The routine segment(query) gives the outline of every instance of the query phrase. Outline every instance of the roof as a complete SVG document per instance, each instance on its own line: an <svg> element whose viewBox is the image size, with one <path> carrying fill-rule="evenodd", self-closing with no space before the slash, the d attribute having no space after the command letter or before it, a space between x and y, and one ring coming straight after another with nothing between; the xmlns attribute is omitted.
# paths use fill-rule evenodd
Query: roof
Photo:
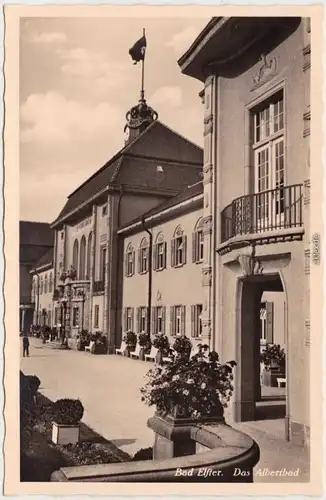
<svg viewBox="0 0 326 500"><path fill-rule="evenodd" d="M19 241L20 245L39 246L49 247L53 247L54 241L54 234L51 228L49 223L28 221L20 221L19 228Z"/></svg>
<svg viewBox="0 0 326 500"><path fill-rule="evenodd" d="M34 268L37 269L41 267L48 266L52 266L53 264L53 255L54 251L53 247L52 247L42 255L42 256L35 265Z"/></svg>
<svg viewBox="0 0 326 500"><path fill-rule="evenodd" d="M147 163L141 176L140 159L145 164L144 160L150 160L155 163L155 167L163 162L167 167L168 163L181 168L178 178L183 179L185 165L188 171L197 169L193 167L202 168L203 154L202 148L183 137L158 120L151 124L137 137L125 146L104 165L70 195L63 209L53 224L53 226L70 213L76 210L83 204L106 189L109 184L139 186L164 190L172 189L170 180L158 185L156 168L149 169L149 163ZM189 182L195 182L199 179L194 177L195 171L190 174ZM180 186L174 184L174 190Z"/></svg>
<svg viewBox="0 0 326 500"><path fill-rule="evenodd" d="M173 207L177 205L190 199L203 194L203 185L202 181L190 186L186 189L182 191L175 196L161 203L161 204L146 212L139 217L129 222L120 228L118 229L123 229L131 226L147 218L158 214L163 211Z"/></svg>

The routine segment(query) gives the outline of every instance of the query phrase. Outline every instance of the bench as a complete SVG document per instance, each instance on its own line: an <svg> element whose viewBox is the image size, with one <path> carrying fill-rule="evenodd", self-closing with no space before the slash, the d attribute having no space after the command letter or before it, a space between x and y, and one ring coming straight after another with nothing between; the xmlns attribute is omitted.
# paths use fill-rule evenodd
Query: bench
<svg viewBox="0 0 326 500"><path fill-rule="evenodd" d="M122 342L120 348L116 348L115 351L116 354L120 354L123 355L126 350L127 346L126 347L126 342Z"/></svg>
<svg viewBox="0 0 326 500"><path fill-rule="evenodd" d="M136 357L135 358L139 359L139 357L140 353L141 347L137 342L136 347L134 352L130 352L130 354L131 358L132 358Z"/></svg>
<svg viewBox="0 0 326 500"><path fill-rule="evenodd" d="M277 377L277 380L278 388L281 388L281 384L284 384L284 387L286 387L286 378Z"/></svg>
<svg viewBox="0 0 326 500"><path fill-rule="evenodd" d="M149 354L145 354L145 361L150 360L151 360L155 361L158 353L158 349L153 346L152 346Z"/></svg>
<svg viewBox="0 0 326 500"><path fill-rule="evenodd" d="M95 343L95 341L90 341L89 345L87 346L85 346L85 352L91 352L92 348Z"/></svg>

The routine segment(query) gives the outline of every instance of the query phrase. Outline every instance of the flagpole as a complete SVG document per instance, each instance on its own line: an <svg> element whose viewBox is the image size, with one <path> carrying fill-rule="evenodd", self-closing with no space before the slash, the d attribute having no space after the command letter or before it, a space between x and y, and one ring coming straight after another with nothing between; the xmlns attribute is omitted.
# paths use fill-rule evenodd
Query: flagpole
<svg viewBox="0 0 326 500"><path fill-rule="evenodd" d="M141 86L141 100L144 100L144 69L145 57L145 53L142 60L142 69ZM145 29L143 29L143 35L145 38Z"/></svg>

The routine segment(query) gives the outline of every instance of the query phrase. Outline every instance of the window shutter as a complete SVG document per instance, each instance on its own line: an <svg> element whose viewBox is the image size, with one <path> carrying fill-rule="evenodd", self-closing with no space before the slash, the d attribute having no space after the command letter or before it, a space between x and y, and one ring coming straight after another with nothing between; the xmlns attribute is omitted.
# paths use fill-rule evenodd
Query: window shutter
<svg viewBox="0 0 326 500"><path fill-rule="evenodd" d="M138 273L141 273L142 272L141 263L141 250L139 247L138 252Z"/></svg>
<svg viewBox="0 0 326 500"><path fill-rule="evenodd" d="M127 331L127 308L124 308L124 331ZM96 317L96 309L95 311L95 315L94 313L95 319ZM96 318L95 320L96 322Z"/></svg>
<svg viewBox="0 0 326 500"><path fill-rule="evenodd" d="M192 233L192 261L193 263L197 262L197 248L198 234L199 233L196 232Z"/></svg>
<svg viewBox="0 0 326 500"><path fill-rule="evenodd" d="M135 273L135 250L133 250L132 255L132 271L131 275L134 275Z"/></svg>
<svg viewBox="0 0 326 500"><path fill-rule="evenodd" d="M274 306L273 302L266 302L266 342L269 343L273 343L273 330L274 316L273 312Z"/></svg>
<svg viewBox="0 0 326 500"><path fill-rule="evenodd" d="M157 244L153 245L153 270L156 271L157 267Z"/></svg>
<svg viewBox="0 0 326 500"><path fill-rule="evenodd" d="M195 309L196 306L192 305L191 308L191 335L192 337L196 337L198 333L197 331L196 333L196 326Z"/></svg>
<svg viewBox="0 0 326 500"><path fill-rule="evenodd" d="M138 306L136 310L137 312L137 333L140 333L140 329L141 315L141 308L139 307Z"/></svg>
<svg viewBox="0 0 326 500"><path fill-rule="evenodd" d="M127 255L129 254L125 253L124 259L125 273L126 278L128 275L127 260Z"/></svg>
<svg viewBox="0 0 326 500"><path fill-rule="evenodd" d="M145 332L149 334L150 334L150 332L148 326L148 307L143 308L145 309Z"/></svg>
<svg viewBox="0 0 326 500"><path fill-rule="evenodd" d="M162 308L162 333L165 334L165 330L166 316L166 308L164 305Z"/></svg>
<svg viewBox="0 0 326 500"><path fill-rule="evenodd" d="M175 267L176 263L175 254L175 239L172 239L171 242L171 267Z"/></svg>
<svg viewBox="0 0 326 500"><path fill-rule="evenodd" d="M164 270L166 268L167 254L167 244L168 243L164 242L164 246L163 259L163 266Z"/></svg>
<svg viewBox="0 0 326 500"><path fill-rule="evenodd" d="M185 306L181 306L181 331L182 335L185 335L185 311L186 307Z"/></svg>
<svg viewBox="0 0 326 500"><path fill-rule="evenodd" d="M187 260L187 235L184 235L183 238L183 247L182 260L183 264L186 264Z"/></svg>
<svg viewBox="0 0 326 500"><path fill-rule="evenodd" d="M170 336L174 336L175 335L174 330L174 306L170 306Z"/></svg>
<svg viewBox="0 0 326 500"><path fill-rule="evenodd" d="M155 316L156 308L154 307L152 307L151 316L151 324L152 322L151 329L151 334L154 335L155 335L156 331L156 321Z"/></svg>
<svg viewBox="0 0 326 500"><path fill-rule="evenodd" d="M135 332L134 331L135 329L134 326L134 308L131 308L131 331Z"/></svg>

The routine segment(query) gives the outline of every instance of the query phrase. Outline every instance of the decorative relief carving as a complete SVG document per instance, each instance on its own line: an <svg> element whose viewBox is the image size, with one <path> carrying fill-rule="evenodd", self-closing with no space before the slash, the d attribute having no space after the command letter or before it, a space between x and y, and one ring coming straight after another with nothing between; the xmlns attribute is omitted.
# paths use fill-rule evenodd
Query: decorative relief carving
<svg viewBox="0 0 326 500"><path fill-rule="evenodd" d="M253 78L253 86L251 89L252 91L258 88L268 81L276 75L277 67L277 61L275 57L272 57L268 62L266 55L262 53L260 60L262 64L257 74Z"/></svg>
<svg viewBox="0 0 326 500"><path fill-rule="evenodd" d="M159 303L162 299L162 295L160 291L158 290L157 292L156 299Z"/></svg>
<svg viewBox="0 0 326 500"><path fill-rule="evenodd" d="M310 320L305 320L305 345L306 347L310 347Z"/></svg>
<svg viewBox="0 0 326 500"><path fill-rule="evenodd" d="M213 182L213 172L212 170L208 170L210 171L204 173L203 183L204 185L209 184Z"/></svg>
<svg viewBox="0 0 326 500"><path fill-rule="evenodd" d="M107 234L102 234L104 235L100 235L100 243L102 243L106 242L107 238Z"/></svg>
<svg viewBox="0 0 326 500"><path fill-rule="evenodd" d="M212 270L210 266L202 269L202 286L211 286L212 280L212 275L211 277L212 271Z"/></svg>
<svg viewBox="0 0 326 500"><path fill-rule="evenodd" d="M309 44L303 48L303 71L305 71L309 69L311 65L311 45Z"/></svg>
<svg viewBox="0 0 326 500"><path fill-rule="evenodd" d="M212 217L213 216L209 215L203 218L203 234L210 234L212 231Z"/></svg>
<svg viewBox="0 0 326 500"><path fill-rule="evenodd" d="M310 179L306 179L303 184L304 186L304 205L306 205L310 204Z"/></svg>
<svg viewBox="0 0 326 500"><path fill-rule="evenodd" d="M303 136L305 137L310 135L310 128L311 114L310 109L305 113L303 115L304 125Z"/></svg>
<svg viewBox="0 0 326 500"><path fill-rule="evenodd" d="M256 257L252 255L244 254L240 254L237 259L243 272L244 276L248 276L262 274L263 272L263 268L261 263L259 259Z"/></svg>
<svg viewBox="0 0 326 500"><path fill-rule="evenodd" d="M310 273L310 258L311 254L310 252L310 248L306 248L304 252L305 256L305 263L304 270L306 275L309 275Z"/></svg>
<svg viewBox="0 0 326 500"><path fill-rule="evenodd" d="M211 121L207 122L209 123L204 123L204 136L209 134L212 133L213 129L213 122Z"/></svg>

